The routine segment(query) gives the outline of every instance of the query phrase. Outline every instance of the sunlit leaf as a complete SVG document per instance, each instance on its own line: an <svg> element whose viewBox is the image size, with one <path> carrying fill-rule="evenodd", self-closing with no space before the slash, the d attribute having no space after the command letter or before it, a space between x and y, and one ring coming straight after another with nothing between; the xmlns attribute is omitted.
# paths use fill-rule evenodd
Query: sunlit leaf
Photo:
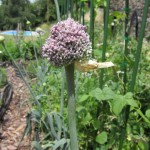
<svg viewBox="0 0 150 150"><path fill-rule="evenodd" d="M94 90L90 92L90 96L94 97L98 100L103 100L101 99L102 95L102 90L99 88L98 88L94 89Z"/></svg>
<svg viewBox="0 0 150 150"><path fill-rule="evenodd" d="M112 109L116 116L117 115L118 116L126 104L127 104L126 101L123 96L119 95L117 95L114 99L111 104L112 104Z"/></svg>
<svg viewBox="0 0 150 150"><path fill-rule="evenodd" d="M150 109L146 110L146 113L145 113L148 118L150 118Z"/></svg>
<svg viewBox="0 0 150 150"><path fill-rule="evenodd" d="M115 95L115 94L109 87L105 87L103 90L103 94L102 97L103 95L102 99L104 100L108 100L113 99L113 98Z"/></svg>
<svg viewBox="0 0 150 150"><path fill-rule="evenodd" d="M138 104L135 100L131 99L127 99L126 101L128 105L135 107L138 107Z"/></svg>
<svg viewBox="0 0 150 150"><path fill-rule="evenodd" d="M97 142L100 144L105 144L107 141L107 132L104 131L102 132L98 135L97 134L96 141Z"/></svg>
<svg viewBox="0 0 150 150"><path fill-rule="evenodd" d="M79 100L79 102L83 102L87 100L89 96L90 95L83 95Z"/></svg>

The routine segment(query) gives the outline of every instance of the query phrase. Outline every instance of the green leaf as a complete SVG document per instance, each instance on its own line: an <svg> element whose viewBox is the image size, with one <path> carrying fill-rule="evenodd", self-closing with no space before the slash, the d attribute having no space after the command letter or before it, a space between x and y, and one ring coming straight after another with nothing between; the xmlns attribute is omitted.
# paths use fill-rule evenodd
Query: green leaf
<svg viewBox="0 0 150 150"><path fill-rule="evenodd" d="M148 118L150 118L150 109L146 110L146 113L145 113Z"/></svg>
<svg viewBox="0 0 150 150"><path fill-rule="evenodd" d="M86 94L82 96L79 100L79 102L83 102L87 100L89 96L90 95L86 95Z"/></svg>
<svg viewBox="0 0 150 150"><path fill-rule="evenodd" d="M98 100L103 100L101 98L102 94L102 90L99 88L98 88L94 89L94 90L90 92L90 96L94 97Z"/></svg>
<svg viewBox="0 0 150 150"><path fill-rule="evenodd" d="M87 112L86 107L83 106L79 106L76 108L76 112L81 113L82 112L86 112L86 110Z"/></svg>
<svg viewBox="0 0 150 150"><path fill-rule="evenodd" d="M108 100L113 99L113 98L115 95L114 91L112 91L109 87L105 87L103 90L102 99L104 100Z"/></svg>
<svg viewBox="0 0 150 150"><path fill-rule="evenodd" d="M138 109L136 110L139 115L144 119L144 121L150 124L150 120L145 117L145 116L140 109Z"/></svg>
<svg viewBox="0 0 150 150"><path fill-rule="evenodd" d="M131 92L127 92L129 93L125 93L127 94L124 96L126 101L128 105L135 107L139 107L138 106L137 100L136 102L133 98L133 94Z"/></svg>
<svg viewBox="0 0 150 150"><path fill-rule="evenodd" d="M148 142L141 140L139 140L138 145L141 150L149 150L149 146Z"/></svg>
<svg viewBox="0 0 150 150"><path fill-rule="evenodd" d="M128 99L133 99L133 93L129 92L125 94L125 97Z"/></svg>
<svg viewBox="0 0 150 150"><path fill-rule="evenodd" d="M135 100L131 99L127 99L126 101L128 105L135 107L138 107L138 104Z"/></svg>
<svg viewBox="0 0 150 150"><path fill-rule="evenodd" d="M99 120L94 120L93 125L96 130L100 128L100 124L101 125Z"/></svg>
<svg viewBox="0 0 150 150"><path fill-rule="evenodd" d="M106 87L102 90L99 88L97 88L90 92L90 96L94 97L98 100L100 101L105 100L109 100L113 98L115 94L110 88Z"/></svg>
<svg viewBox="0 0 150 150"><path fill-rule="evenodd" d="M100 144L105 144L107 141L107 132L103 131L103 132L98 135L97 134L96 141L97 142Z"/></svg>
<svg viewBox="0 0 150 150"><path fill-rule="evenodd" d="M124 96L120 95L117 95L113 98L115 99L111 102L112 106L112 110L115 114L116 115L118 116L124 107L127 103L126 102L126 98L125 100Z"/></svg>
<svg viewBox="0 0 150 150"><path fill-rule="evenodd" d="M87 114L83 120L83 123L84 125L89 124L91 119L92 119L92 117L90 113L87 113Z"/></svg>

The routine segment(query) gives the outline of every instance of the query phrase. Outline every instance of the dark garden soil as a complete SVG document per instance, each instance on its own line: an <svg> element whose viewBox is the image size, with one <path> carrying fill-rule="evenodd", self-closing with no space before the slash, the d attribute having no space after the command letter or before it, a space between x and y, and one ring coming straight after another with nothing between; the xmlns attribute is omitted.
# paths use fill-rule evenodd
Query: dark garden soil
<svg viewBox="0 0 150 150"><path fill-rule="evenodd" d="M26 123L26 116L29 110L29 92L25 84L22 80L21 78L17 77L15 71L14 67L10 66L8 67L7 68L7 76L9 83L11 83L13 86L13 97L9 107L4 117L4 121L0 124L0 150L30 150L30 145L31 145L29 137L25 137L21 143L19 147L18 146L22 137Z"/></svg>

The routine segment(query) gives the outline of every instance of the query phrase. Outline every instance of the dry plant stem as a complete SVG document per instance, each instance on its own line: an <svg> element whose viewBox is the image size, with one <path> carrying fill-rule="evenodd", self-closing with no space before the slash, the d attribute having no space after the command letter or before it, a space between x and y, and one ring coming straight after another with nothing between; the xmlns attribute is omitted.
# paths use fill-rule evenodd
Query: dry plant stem
<svg viewBox="0 0 150 150"><path fill-rule="evenodd" d="M77 134L76 125L76 113L75 115L76 108L75 95L75 91L74 76L74 64L71 64L65 67L66 75L67 84L68 98L68 120L69 130L70 138L71 146L71 150L77 150L79 149L78 146Z"/></svg>

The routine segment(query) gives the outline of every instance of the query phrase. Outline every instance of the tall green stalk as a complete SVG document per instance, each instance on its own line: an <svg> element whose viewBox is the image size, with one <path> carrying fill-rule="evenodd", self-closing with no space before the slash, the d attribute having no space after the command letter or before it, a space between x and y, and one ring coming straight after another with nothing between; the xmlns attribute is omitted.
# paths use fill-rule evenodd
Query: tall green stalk
<svg viewBox="0 0 150 150"><path fill-rule="evenodd" d="M71 64L65 67L66 75L67 84L68 98L68 120L69 130L70 138L71 146L71 150L77 150L79 149L78 146L77 134L76 125L76 109L75 94L75 90L74 75L74 64Z"/></svg>
<svg viewBox="0 0 150 150"><path fill-rule="evenodd" d="M92 48L94 48L94 1L92 0L90 0L90 39L92 43ZM93 53L93 55L94 55L94 54Z"/></svg>
<svg viewBox="0 0 150 150"><path fill-rule="evenodd" d="M129 20L129 0L126 0L125 3L125 11L126 15L125 22L125 45L124 56L124 60L123 65L124 63L123 68L124 74L123 78L124 88L123 94L124 93L125 95L126 91L127 75L127 61L128 49L129 37L127 29ZM119 146L118 150L122 150L124 140L126 132L126 122L125 125L123 128L122 128L120 136ZM126 111L127 110L123 111L123 115L125 116ZM123 118L124 120L125 121L125 118Z"/></svg>
<svg viewBox="0 0 150 150"><path fill-rule="evenodd" d="M85 19L84 6L84 2L85 1L81 2L81 21L84 26L85 23Z"/></svg>
<svg viewBox="0 0 150 150"><path fill-rule="evenodd" d="M61 74L62 76L61 89L61 98L60 102L61 100L60 109L60 115L63 116L64 110L64 94L65 80L65 71L63 66ZM60 139L62 132L62 120L60 123L60 131L58 136Z"/></svg>
<svg viewBox="0 0 150 150"><path fill-rule="evenodd" d="M109 16L110 0L107 0L107 5L105 9L105 13L103 14L105 14L104 25L104 30L103 45L102 58L102 62L104 62L106 58L105 57L106 50L107 46L108 30L108 26ZM103 88L103 83L104 73L104 69L101 69L99 81L99 84L100 88Z"/></svg>
<svg viewBox="0 0 150 150"><path fill-rule="evenodd" d="M126 93L126 89L127 77L127 59L128 55L127 57L128 53L128 47L129 37L127 29L128 24L129 20L129 0L126 0L125 3L125 11L126 15L125 22L125 43L124 58L124 67L123 65L124 69L123 67L124 71L123 81L124 83L124 95Z"/></svg>
<svg viewBox="0 0 150 150"><path fill-rule="evenodd" d="M54 0L56 8L57 18L58 22L61 21L60 14L60 12L58 2L57 0Z"/></svg>
<svg viewBox="0 0 150 150"><path fill-rule="evenodd" d="M64 11L64 15L63 13L64 16L64 19L66 19L66 0L64 0L63 6L64 8L63 7Z"/></svg>
<svg viewBox="0 0 150 150"><path fill-rule="evenodd" d="M73 0L70 0L70 9L71 17L74 18L73 9Z"/></svg>
<svg viewBox="0 0 150 150"><path fill-rule="evenodd" d="M136 53L134 66L133 69L131 84L130 88L130 92L133 92L134 91L135 81L136 83L136 78L138 70L139 62L140 62L140 58L142 47L143 40L145 31L147 17L148 15L148 7L149 9L150 0L145 0L144 10L143 14L141 27L138 41L137 49Z"/></svg>
<svg viewBox="0 0 150 150"><path fill-rule="evenodd" d="M68 19L69 13L69 0L66 0L66 16Z"/></svg>
<svg viewBox="0 0 150 150"><path fill-rule="evenodd" d="M149 0L145 0L144 9L143 16L140 33L138 41L137 49L135 59L135 61L133 69L132 78L130 87L129 91L133 93L134 92L134 88L136 80L137 72L138 72L138 68L140 60L140 58L142 47L143 40L145 31L146 22L148 13L148 9L150 2ZM130 106L127 106L125 110L125 129L123 131L122 139L120 140L122 140L119 146L119 150L122 150L124 139L125 141L126 129L126 128L129 116L130 110Z"/></svg>
<svg viewBox="0 0 150 150"><path fill-rule="evenodd" d="M75 19L78 20L78 0L75 0L75 10L76 16L75 14Z"/></svg>
<svg viewBox="0 0 150 150"><path fill-rule="evenodd" d="M62 83L61 88L61 98L60 102L61 100L60 107L60 112L61 116L63 116L64 106L64 90L65 80L64 82L65 78L65 75L64 68L63 66L61 74L62 78L62 82L61 85ZM60 11L58 5L58 1L56 0L54 0L55 2L57 14L57 20L60 21L61 21L60 18ZM62 132L61 134L62 130L62 122L60 122L60 131L58 136L59 136L60 139ZM65 10L64 8L64 12L65 14Z"/></svg>

